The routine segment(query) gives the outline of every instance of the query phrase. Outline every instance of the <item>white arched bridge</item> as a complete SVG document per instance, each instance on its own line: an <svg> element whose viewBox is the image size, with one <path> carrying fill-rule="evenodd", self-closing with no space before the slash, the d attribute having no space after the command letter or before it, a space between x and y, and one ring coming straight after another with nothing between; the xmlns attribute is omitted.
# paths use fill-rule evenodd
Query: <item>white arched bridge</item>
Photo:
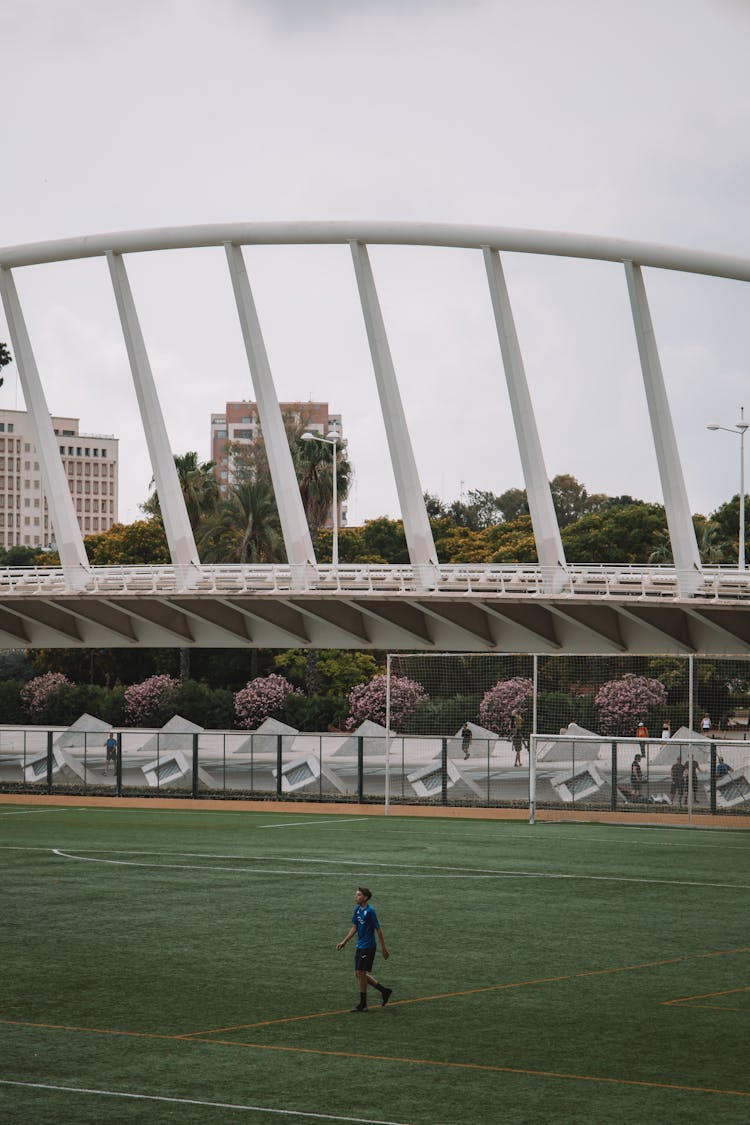
<svg viewBox="0 0 750 1125"><path fill-rule="evenodd" d="M750 281L750 259L599 237L501 228L409 223L303 222L209 225L122 232L0 248L0 291L39 459L48 508L60 556L60 568L0 570L0 645L7 647L237 646L528 652L750 653L749 581L744 570L701 565L642 272L643 266ZM565 557L503 269L503 251L615 262L624 267L674 561L673 567L628 567L569 564ZM438 562L368 251L373 244L460 248L483 257L540 565L447 566ZM351 252L409 553L409 566L320 565L315 558L244 257L242 246L340 244ZM224 247L267 453L288 562L281 566L207 566L199 561L127 272L127 255L205 247ZM94 568L89 564L15 282L16 270L91 256L107 259L173 565Z"/></svg>

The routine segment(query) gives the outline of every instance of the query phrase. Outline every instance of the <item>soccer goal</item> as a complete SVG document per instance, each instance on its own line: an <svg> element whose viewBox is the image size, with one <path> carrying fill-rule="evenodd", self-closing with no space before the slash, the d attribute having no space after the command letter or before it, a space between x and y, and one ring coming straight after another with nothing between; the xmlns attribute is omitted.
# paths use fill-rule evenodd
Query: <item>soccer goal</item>
<svg viewBox="0 0 750 1125"><path fill-rule="evenodd" d="M385 727L367 734L381 734L386 750L379 763L386 808L392 800L454 804L506 805L528 808L532 820L537 806L571 809L677 811L750 811L750 751L739 710L729 707L728 693L745 669L715 658L449 653L397 654L387 656Z"/></svg>

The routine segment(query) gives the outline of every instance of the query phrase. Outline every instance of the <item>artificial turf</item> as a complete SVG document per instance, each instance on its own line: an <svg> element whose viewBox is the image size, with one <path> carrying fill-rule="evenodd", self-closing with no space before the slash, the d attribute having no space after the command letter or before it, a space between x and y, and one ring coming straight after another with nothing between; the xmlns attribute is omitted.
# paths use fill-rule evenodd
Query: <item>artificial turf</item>
<svg viewBox="0 0 750 1125"><path fill-rule="evenodd" d="M349 1120L427 1125L496 1122L744 1122L750 1117L747 1059L750 1042L750 836L742 832L471 820L84 807L3 806L0 810L0 882L4 902L3 981L0 1005L0 1119L4 1122L164 1122L199 1123ZM385 1009L374 992L365 1017L348 1012L357 1000L350 947L338 954L334 946L349 930L355 886L368 884L393 956L373 969L395 992Z"/></svg>

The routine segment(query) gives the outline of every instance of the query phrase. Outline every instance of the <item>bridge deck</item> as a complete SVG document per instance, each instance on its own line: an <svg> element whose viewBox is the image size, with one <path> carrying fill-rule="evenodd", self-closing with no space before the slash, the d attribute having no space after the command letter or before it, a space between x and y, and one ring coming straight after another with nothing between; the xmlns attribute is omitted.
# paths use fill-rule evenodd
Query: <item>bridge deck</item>
<svg viewBox="0 0 750 1125"><path fill-rule="evenodd" d="M115 567L6 569L0 572L0 644L9 647L328 647L387 650L605 653L707 653L745 656L750 650L750 573L714 567L686 577L667 567L621 567L591 564L554 572L530 565L442 566L438 568L346 565L295 568L288 566Z"/></svg>

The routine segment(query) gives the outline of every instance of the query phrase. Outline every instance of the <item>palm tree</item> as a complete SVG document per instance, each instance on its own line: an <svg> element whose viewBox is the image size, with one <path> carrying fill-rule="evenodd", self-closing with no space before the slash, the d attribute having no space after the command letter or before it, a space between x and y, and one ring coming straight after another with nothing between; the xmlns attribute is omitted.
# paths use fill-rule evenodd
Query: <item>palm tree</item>
<svg viewBox="0 0 750 1125"><path fill-rule="evenodd" d="M271 488L266 482L244 479L232 488L226 500L220 502L212 516L205 523L197 546L205 562L270 563L282 561L285 555L277 508Z"/></svg>
<svg viewBox="0 0 750 1125"><path fill-rule="evenodd" d="M189 521L194 533L203 519L210 516L216 508L220 496L218 483L213 472L215 463L211 461L200 463L196 451L190 451L184 454L175 454L174 459L180 485L187 511ZM142 506L142 510L151 516L162 517L157 493L154 492ZM155 487L155 479L151 480L151 489Z"/></svg>
<svg viewBox="0 0 750 1125"><path fill-rule="evenodd" d="M707 520L699 527L698 542L699 553L702 562L711 565L720 565L724 561L725 551L724 546L718 539L721 529L715 521Z"/></svg>
<svg viewBox="0 0 750 1125"><path fill-rule="evenodd" d="M654 532L653 541L654 548L648 558L648 564L663 564L672 563L673 559L672 549L670 536L668 529L660 529Z"/></svg>
<svg viewBox="0 0 750 1125"><path fill-rule="evenodd" d="M333 493L333 467L334 445L316 441L301 441L298 434L291 447L293 460L299 484L302 501L309 527L314 538L317 531L326 525L330 517ZM352 469L345 446L338 442L335 447L336 452L337 494L339 502L345 500L351 487Z"/></svg>

